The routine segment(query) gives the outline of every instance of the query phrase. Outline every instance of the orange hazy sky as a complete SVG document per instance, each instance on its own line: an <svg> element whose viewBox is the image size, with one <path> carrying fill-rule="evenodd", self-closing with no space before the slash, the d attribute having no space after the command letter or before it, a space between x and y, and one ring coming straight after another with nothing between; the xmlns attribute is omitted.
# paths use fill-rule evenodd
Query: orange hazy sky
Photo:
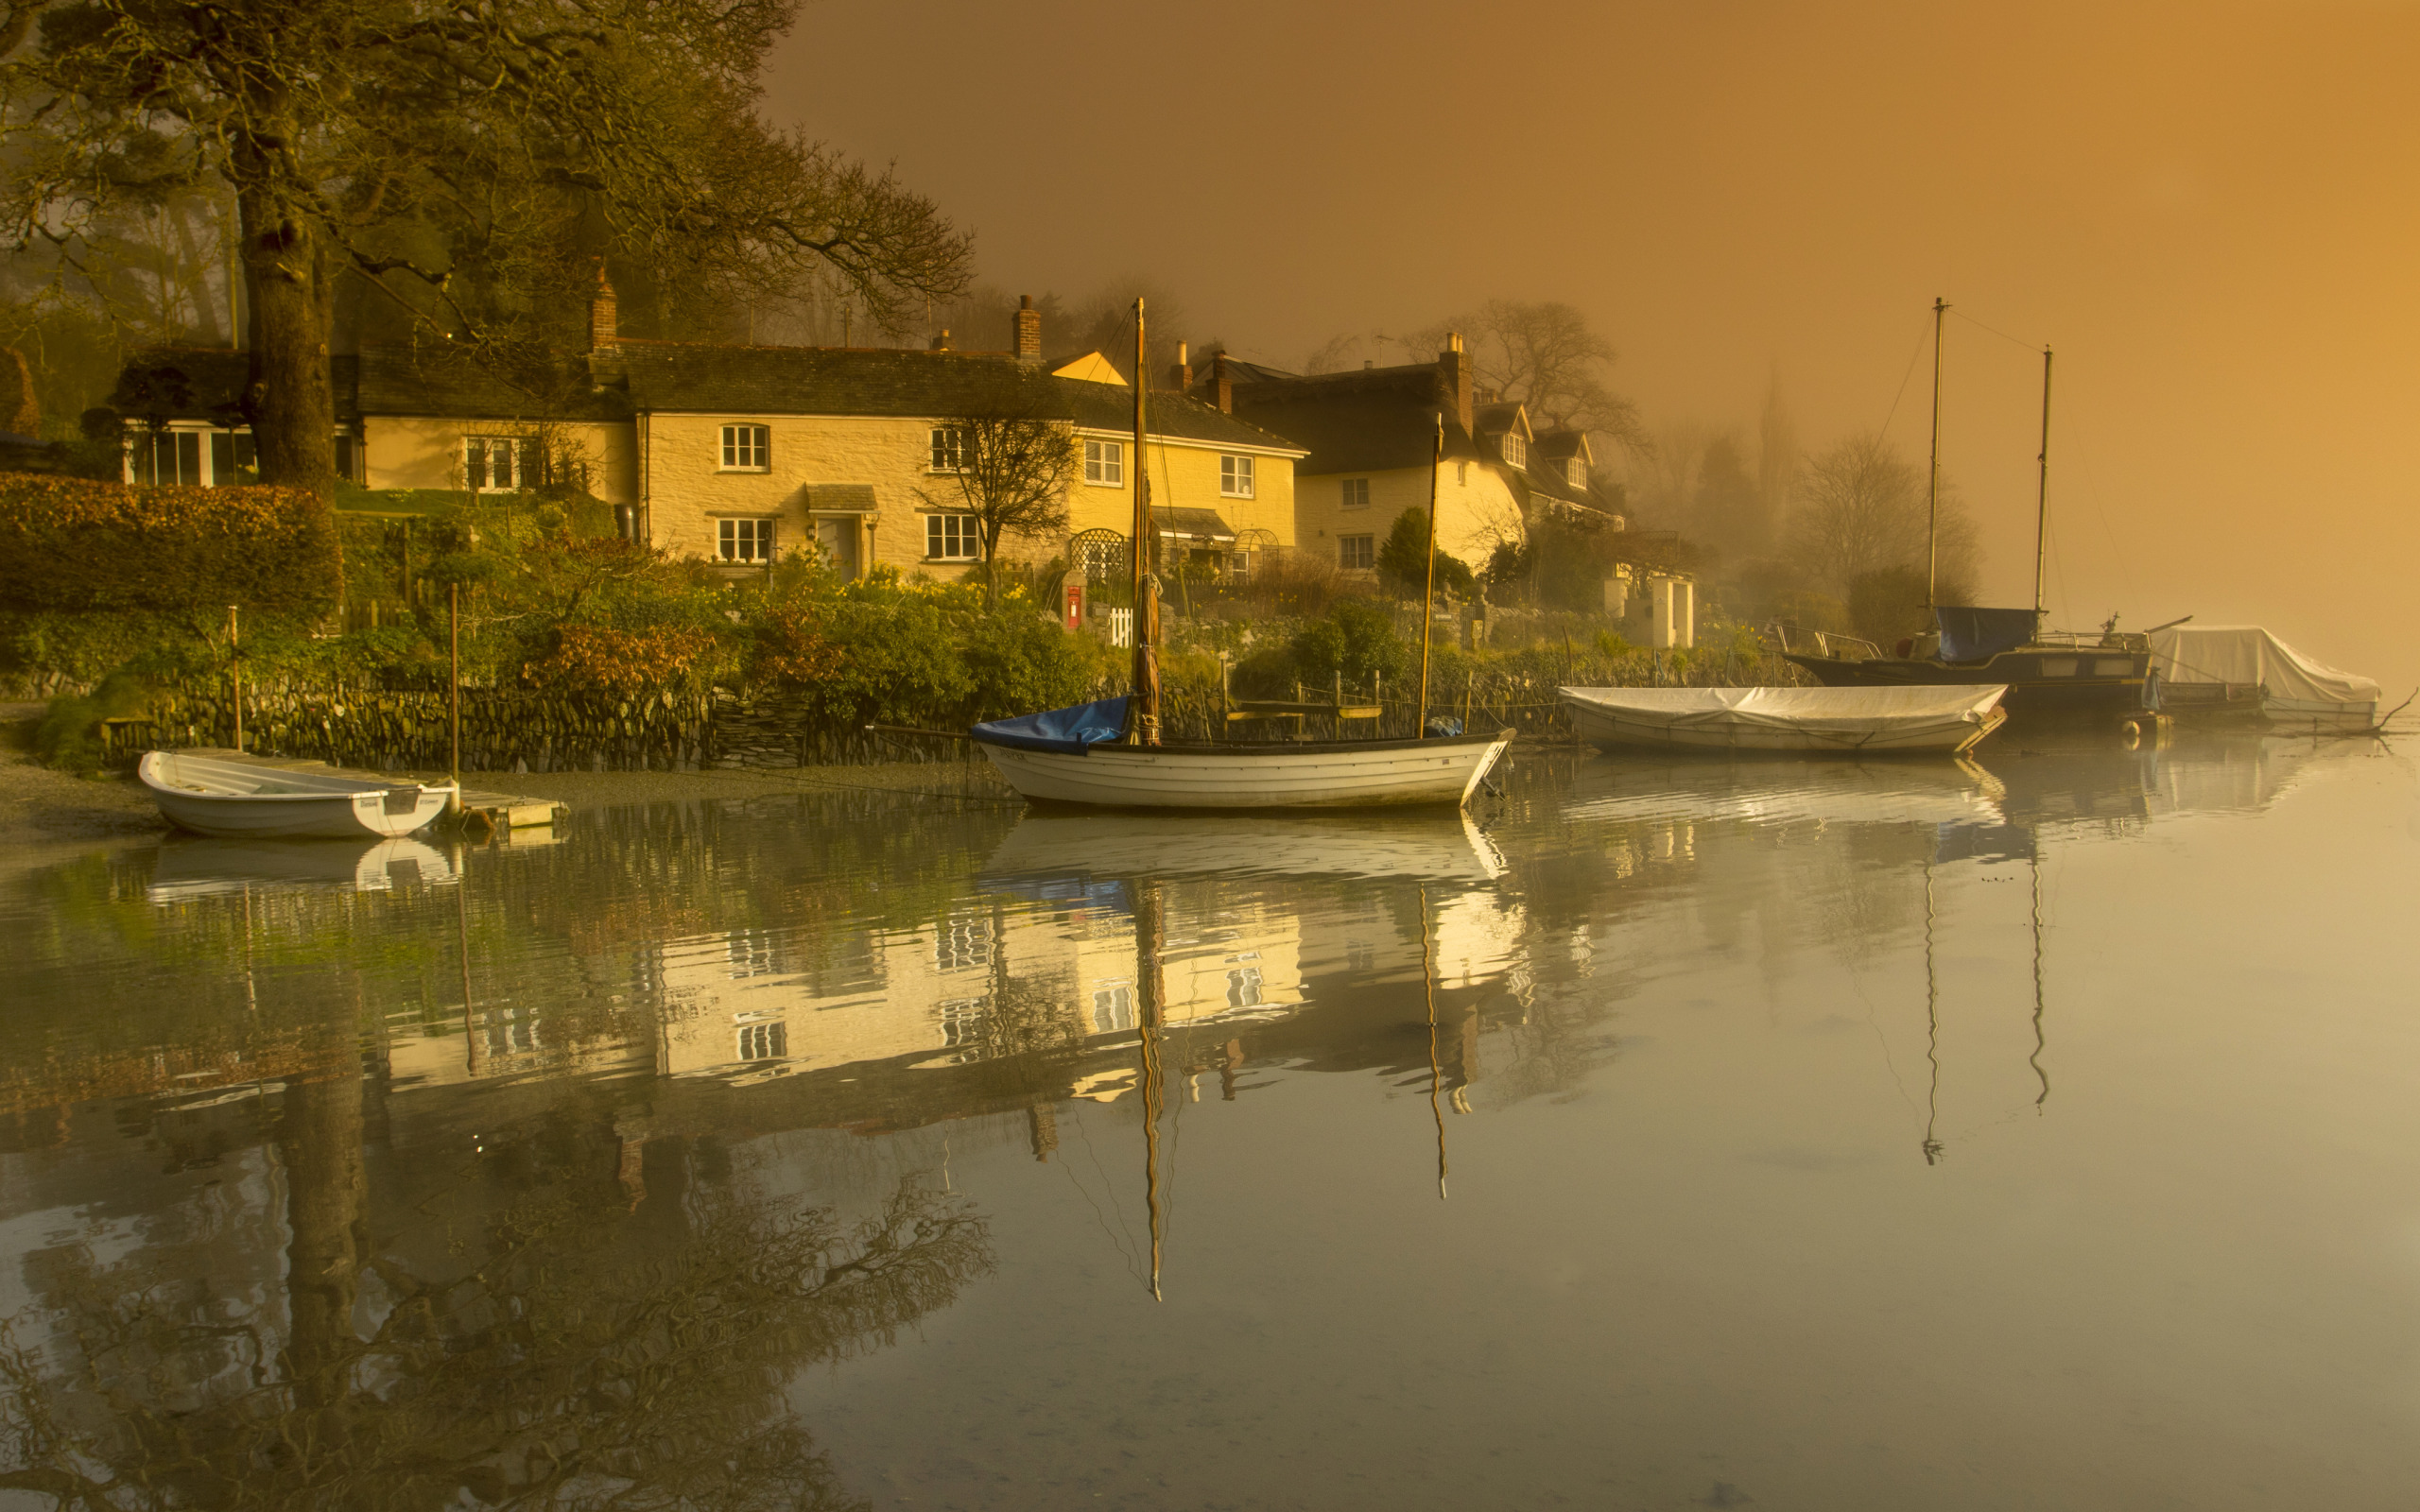
<svg viewBox="0 0 2420 1512"><path fill-rule="evenodd" d="M819 0L769 68L772 112L900 174L977 232L980 276L1012 290L1075 295L1138 270L1184 295L1198 333L1284 364L1333 334L1407 329L1494 297L1570 301L1621 349L1616 378L1652 425L1685 419L1748 426L1774 372L1806 447L1890 415L1936 295L2013 340L1958 319L1949 324L1943 455L1985 524L1987 601L2029 599L2041 344L2058 350L2051 476L2054 620L2263 622L2319 657L2408 689L2420 680L2420 631L2405 584L2420 567L2414 343L2420 333L2420 6L2293 4L1923 6L1272 4L1141 6L1051 0L1011 8L956 0ZM1891 428L1922 455L1929 368L1919 363Z"/></svg>

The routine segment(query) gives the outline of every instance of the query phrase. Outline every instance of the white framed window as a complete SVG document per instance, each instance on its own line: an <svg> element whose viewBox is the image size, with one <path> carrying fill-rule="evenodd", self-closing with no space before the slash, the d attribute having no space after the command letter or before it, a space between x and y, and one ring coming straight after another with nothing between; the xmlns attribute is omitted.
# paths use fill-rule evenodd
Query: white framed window
<svg viewBox="0 0 2420 1512"><path fill-rule="evenodd" d="M965 452L965 434L962 428L955 426L935 426L930 433L930 451L929 471L936 472L958 472L964 471Z"/></svg>
<svg viewBox="0 0 2420 1512"><path fill-rule="evenodd" d="M717 521L717 558L726 562L769 563L774 558L776 522L769 519L744 518L727 518Z"/></svg>
<svg viewBox="0 0 2420 1512"><path fill-rule="evenodd" d="M721 471L764 472L769 469L769 427L760 424L741 424L723 425L720 431L720 467Z"/></svg>
<svg viewBox="0 0 2420 1512"><path fill-rule="evenodd" d="M1085 483L1107 487L1123 487L1123 443L1118 441L1087 439L1084 443L1084 479Z"/></svg>
<svg viewBox="0 0 2420 1512"><path fill-rule="evenodd" d="M1585 489L1588 485L1588 464L1584 458L1575 456L1566 460L1565 469L1566 481L1575 488Z"/></svg>
<svg viewBox="0 0 2420 1512"><path fill-rule="evenodd" d="M1125 983L1110 983L1097 988L1093 992L1092 1017L1095 1033L1110 1033L1132 1029L1135 1026L1132 985Z"/></svg>
<svg viewBox="0 0 2420 1512"><path fill-rule="evenodd" d="M926 558L938 560L974 560L979 556L979 539L976 519L972 515L950 514L925 515L926 540Z"/></svg>
<svg viewBox="0 0 2420 1512"><path fill-rule="evenodd" d="M1339 538L1339 566L1345 570L1370 570L1374 568L1375 557L1375 536L1369 534L1342 536Z"/></svg>
<svg viewBox="0 0 2420 1512"><path fill-rule="evenodd" d="M1346 478L1341 483L1341 507L1348 510L1366 508L1370 504L1370 480L1366 478Z"/></svg>
<svg viewBox="0 0 2420 1512"><path fill-rule="evenodd" d="M1501 438L1501 449L1504 461L1514 468L1526 468L1527 454L1525 438L1516 431L1507 431Z"/></svg>
<svg viewBox="0 0 2420 1512"><path fill-rule="evenodd" d="M199 486L204 484L201 431L173 431L136 432L129 443L129 482L139 484Z"/></svg>
<svg viewBox="0 0 2420 1512"><path fill-rule="evenodd" d="M1220 457L1221 496L1246 499L1254 497L1254 458L1248 455L1226 455Z"/></svg>
<svg viewBox="0 0 2420 1512"><path fill-rule="evenodd" d="M475 492L494 492L512 491L522 485L523 443L512 438L467 437L464 443L464 476L466 488Z"/></svg>
<svg viewBox="0 0 2420 1512"><path fill-rule="evenodd" d="M786 1025L782 1020L743 1024L736 1029L737 1059L751 1061L787 1058Z"/></svg>

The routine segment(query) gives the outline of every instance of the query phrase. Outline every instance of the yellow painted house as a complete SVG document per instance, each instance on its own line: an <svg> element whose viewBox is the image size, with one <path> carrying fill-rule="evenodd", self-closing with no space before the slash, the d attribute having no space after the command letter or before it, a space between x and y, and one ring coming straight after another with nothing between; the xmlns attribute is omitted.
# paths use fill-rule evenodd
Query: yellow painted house
<svg viewBox="0 0 2420 1512"><path fill-rule="evenodd" d="M1148 395L1149 455L1133 457L1132 389L1098 354L1046 368L1036 310L1017 311L1012 350L996 352L735 346L627 339L619 335L612 290L601 284L592 310L590 351L511 380L470 368L449 350L379 346L337 361L342 472L368 489L506 491L539 481L543 469L573 468L596 496L616 507L626 533L680 555L753 568L810 542L852 576L876 563L954 578L977 563L980 544L959 484L957 417L984 413L1011 393L1022 411L1069 425L1083 451L1063 534L1002 540L1003 558L1040 560L1080 550L1123 559L1138 468L1148 465L1162 538L1225 574L1249 573L1259 559L1295 545L1294 466L1303 449L1200 400L1168 391ZM144 371L175 375L154 386L218 396L167 421L130 429L129 481L233 482L251 447L231 398L244 383L242 352L147 353Z"/></svg>

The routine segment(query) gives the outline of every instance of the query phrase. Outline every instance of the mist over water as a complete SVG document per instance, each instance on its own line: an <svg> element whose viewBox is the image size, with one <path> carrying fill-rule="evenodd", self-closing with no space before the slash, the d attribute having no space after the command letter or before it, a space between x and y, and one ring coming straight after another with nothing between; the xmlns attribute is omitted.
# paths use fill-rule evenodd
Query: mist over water
<svg viewBox="0 0 2420 1512"><path fill-rule="evenodd" d="M2054 619L2082 629L2116 610L2136 630L2190 612L2205 624L2264 624L2320 659L2406 691L2420 683L2420 640L2401 580L2420 551L2411 431L2420 301L2404 271L2414 232L2420 123L2404 104L2420 16L2398 6L2043 5L2014 8L1546 6L1503 27L1443 8L1225 8L1156 15L1060 0L1023 12L1037 57L1004 68L985 10L953 0L819 9L772 60L769 109L899 170L977 228L981 277L1007 289L1080 291L1138 267L1184 296L1197 343L1219 337L1246 358L1291 368L1338 336L1396 335L1492 299L1570 301L1620 352L1611 381L1653 429L1686 422L1755 436L1759 406L1776 377L1807 449L1876 426L1920 459L1927 447L1926 309L1938 295L1962 313L1948 338L1942 454L1983 529L1985 603L2031 603L2041 346L2060 353L2052 473ZM1220 113L1217 130L1106 131L1096 110L1030 111L1034 90L1122 112L1134 81L1193 79L1173 94ZM1075 163L1087 186L1079 218L1063 185Z"/></svg>
<svg viewBox="0 0 2420 1512"><path fill-rule="evenodd" d="M233 1507L318 1490L349 1506L683 1495L712 1504L1197 1505L2394 1506L2412 1479L2416 1124L2404 1072L2419 1050L2400 938L2420 878L2420 817L2409 760L2375 743L2242 739L2139 752L2008 742L1977 765L1533 760L1472 816L1287 821L1034 816L987 801L832 793L583 813L548 844L256 847L182 838L17 868L0 881L11 962L0 1187L13 1391L63 1425L46 1446Z"/></svg>

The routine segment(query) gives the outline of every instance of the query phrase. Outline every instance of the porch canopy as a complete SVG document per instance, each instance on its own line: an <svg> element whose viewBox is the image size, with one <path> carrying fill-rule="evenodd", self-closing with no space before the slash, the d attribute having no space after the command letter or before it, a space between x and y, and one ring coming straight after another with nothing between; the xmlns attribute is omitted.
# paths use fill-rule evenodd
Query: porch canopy
<svg viewBox="0 0 2420 1512"><path fill-rule="evenodd" d="M1220 546L1233 546L1237 534L1215 510L1202 508L1172 508L1152 510L1161 538Z"/></svg>

